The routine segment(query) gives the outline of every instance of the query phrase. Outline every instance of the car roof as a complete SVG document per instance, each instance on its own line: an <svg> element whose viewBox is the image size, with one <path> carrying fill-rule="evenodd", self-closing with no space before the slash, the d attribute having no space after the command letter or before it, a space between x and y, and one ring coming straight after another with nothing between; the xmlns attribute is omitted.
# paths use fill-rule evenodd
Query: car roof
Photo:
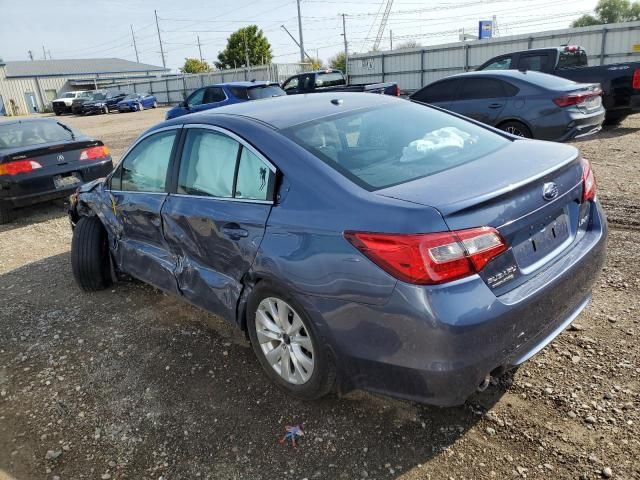
<svg viewBox="0 0 640 480"><path fill-rule="evenodd" d="M386 105L395 105L406 100L391 96L368 93L328 92L276 97L249 102L244 102L220 107L184 116L177 119L183 121L171 123L203 123L214 122L219 115L233 115L253 119L271 126L277 129L284 129L292 126L335 114Z"/></svg>
<svg viewBox="0 0 640 480"><path fill-rule="evenodd" d="M20 124L37 123L50 122L54 122L58 123L58 121L52 118L21 118L17 119L6 120L0 121L0 126L8 125L13 124Z"/></svg>
<svg viewBox="0 0 640 480"><path fill-rule="evenodd" d="M255 80L253 81L240 81L226 82L214 84L208 86L217 86L238 87L264 86L267 85L277 85L277 82L267 81L261 81Z"/></svg>
<svg viewBox="0 0 640 480"><path fill-rule="evenodd" d="M439 79L431 84L441 81L456 78L479 77L484 77L502 79L510 79L515 81L519 81L535 85L540 87L547 88L555 84L557 85L562 82L568 84L575 84L576 82L556 76L532 70L523 71L519 70L482 70L480 71L466 72Z"/></svg>

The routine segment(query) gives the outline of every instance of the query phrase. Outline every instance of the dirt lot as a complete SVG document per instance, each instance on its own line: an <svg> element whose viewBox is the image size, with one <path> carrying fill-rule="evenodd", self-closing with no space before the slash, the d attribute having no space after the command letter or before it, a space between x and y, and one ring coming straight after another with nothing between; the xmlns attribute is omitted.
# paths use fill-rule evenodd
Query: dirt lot
<svg viewBox="0 0 640 480"><path fill-rule="evenodd" d="M602 201L609 215L611 230L607 265L595 289L593 303L572 328L517 372L512 382L495 386L456 409L437 409L360 393L306 404L290 399L268 383L243 336L216 318L140 283L122 283L97 294L82 294L73 283L69 262L70 230L61 202L23 211L19 221L0 227L0 479L202 479L358 479L609 478L640 478L640 357L638 349L640 301L640 115L587 141L576 143L595 166ZM84 118L64 117L67 122L105 140L118 158L134 137L162 118L162 109L137 113ZM304 424L306 438L297 449L277 444L286 424Z"/></svg>

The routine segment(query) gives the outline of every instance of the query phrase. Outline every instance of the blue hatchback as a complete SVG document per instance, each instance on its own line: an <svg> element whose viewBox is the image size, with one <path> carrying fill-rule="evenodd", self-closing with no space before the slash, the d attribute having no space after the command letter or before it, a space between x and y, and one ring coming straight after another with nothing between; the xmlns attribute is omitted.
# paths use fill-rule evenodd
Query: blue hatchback
<svg viewBox="0 0 640 480"><path fill-rule="evenodd" d="M166 114L166 120L179 117L188 114L220 107L222 106L254 100L282 96L287 96L277 83L264 81L244 81L242 82L231 82L212 85L198 89L191 93L185 101L169 110Z"/></svg>
<svg viewBox="0 0 640 480"><path fill-rule="evenodd" d="M157 99L155 96L148 93L131 93L126 96L120 101L117 104L117 108L119 112L134 111L140 111L146 108L157 108Z"/></svg>
<svg viewBox="0 0 640 480"><path fill-rule="evenodd" d="M108 178L85 185L71 198L70 217L74 226L71 259L75 280L87 292L104 288L121 273L128 274L229 320L247 333L260 364L275 383L297 398L312 399L331 391L359 388L439 405L458 404L499 374L524 362L551 342L585 307L604 259L607 229L590 164L571 146L517 138L442 110L383 95L332 93L297 96L233 105L164 122L141 135Z"/></svg>

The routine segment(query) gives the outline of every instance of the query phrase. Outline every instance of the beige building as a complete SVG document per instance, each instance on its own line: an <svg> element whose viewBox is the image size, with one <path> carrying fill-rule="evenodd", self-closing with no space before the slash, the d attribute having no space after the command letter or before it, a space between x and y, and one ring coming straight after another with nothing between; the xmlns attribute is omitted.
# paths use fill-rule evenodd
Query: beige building
<svg viewBox="0 0 640 480"><path fill-rule="evenodd" d="M115 58L99 58L97 59L41 60L29 61L0 61L0 115L17 115L34 114L51 110L51 101L68 91L75 90L90 90L107 87L116 82L121 83L130 79L156 78L164 74L169 74L169 70L162 67Z"/></svg>

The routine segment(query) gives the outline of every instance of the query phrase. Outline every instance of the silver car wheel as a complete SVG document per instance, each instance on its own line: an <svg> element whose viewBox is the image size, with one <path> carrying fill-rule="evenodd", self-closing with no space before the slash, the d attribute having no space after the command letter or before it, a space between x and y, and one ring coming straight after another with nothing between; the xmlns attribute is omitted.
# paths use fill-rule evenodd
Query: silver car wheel
<svg viewBox="0 0 640 480"><path fill-rule="evenodd" d="M261 301L256 312L255 326L258 341L265 358L274 370L287 382L296 385L305 384L311 377L314 370L315 361L313 344L303 320L297 312L287 303L281 299L274 297L268 297Z"/></svg>
<svg viewBox="0 0 640 480"><path fill-rule="evenodd" d="M517 127L513 126L508 126L505 131L513 135L524 137L524 134Z"/></svg>

